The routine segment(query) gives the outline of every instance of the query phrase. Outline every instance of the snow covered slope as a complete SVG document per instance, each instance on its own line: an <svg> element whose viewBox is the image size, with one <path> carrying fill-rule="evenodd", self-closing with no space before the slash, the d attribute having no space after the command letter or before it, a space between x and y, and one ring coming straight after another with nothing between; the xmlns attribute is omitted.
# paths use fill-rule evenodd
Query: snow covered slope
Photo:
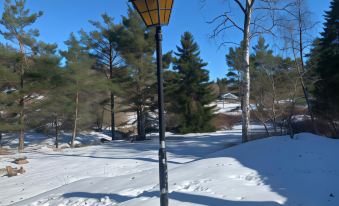
<svg viewBox="0 0 339 206"><path fill-rule="evenodd" d="M317 136L310 134L299 134L293 140L288 137L274 137L256 141L222 150L208 155L203 158L192 162L186 161L177 161L181 157L170 155L169 161L174 161L169 171L170 191L170 206L195 206L199 205L218 206L276 206L280 205L297 206L339 206L339 166L338 162L339 150L339 141ZM139 166L138 172L134 172L120 176L110 176L92 177L73 182L14 205L56 206L75 205L109 206L113 205L124 206L159 206L158 191L158 181L157 168L148 167L142 170L143 166L129 162L121 161L129 170ZM205 148L201 145L195 150L202 151L211 147L207 144ZM118 164L110 168L110 171L114 171ZM114 157L106 150L107 156ZM0 194L10 188L5 190L1 188ZM143 158L146 153L141 153ZM0 179L0 185L4 180ZM13 194L20 191L12 191ZM52 168L50 174L54 173Z"/></svg>
<svg viewBox="0 0 339 206"><path fill-rule="evenodd" d="M6 205L24 200L42 193L83 179L97 177L114 177L143 172L149 170L157 171L158 165L157 158L158 140L157 136L151 136L152 140L132 143L123 141L119 141L102 145L55 151L48 147L34 144L26 149L26 153L6 156L0 156L0 169L9 166L18 167L12 163L14 159L23 155L28 158L29 164L23 166L27 172L23 175L11 178L5 177L0 177L0 205ZM224 149L230 144L232 145L240 142L240 133L234 132L228 134L224 132L219 132L210 134L197 134L179 135L167 134L168 142L169 167L172 168L179 166L183 163L189 162L203 157L211 153ZM92 140L92 134L87 137ZM41 135L38 139L45 139Z"/></svg>

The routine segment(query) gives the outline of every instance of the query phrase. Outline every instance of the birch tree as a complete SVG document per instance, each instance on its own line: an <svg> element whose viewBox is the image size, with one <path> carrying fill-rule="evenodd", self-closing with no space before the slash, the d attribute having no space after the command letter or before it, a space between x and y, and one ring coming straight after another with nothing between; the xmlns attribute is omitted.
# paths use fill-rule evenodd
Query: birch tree
<svg viewBox="0 0 339 206"><path fill-rule="evenodd" d="M313 132L317 131L313 113L312 108L309 91L306 82L307 70L305 64L305 60L306 50L312 45L313 39L310 35L310 33L318 23L312 21L312 13L307 9L307 0L291 0L291 4L290 7L285 9L288 15L286 17L284 24L281 25L284 30L283 35L284 33L283 39L284 38L288 46L287 50L291 50L293 56L295 61L295 67L302 89L304 97L306 101L307 106L309 115L310 115L313 127Z"/></svg>
<svg viewBox="0 0 339 206"><path fill-rule="evenodd" d="M242 40L241 45L242 53L243 67L240 73L242 87L241 85L242 113L242 138L243 142L249 141L250 108L250 43L253 38L259 35L269 34L274 35L273 29L274 29L280 20L278 17L277 12L282 11L290 5L288 3L282 5L279 0L227 0L226 2L238 8L241 18L235 18L234 11L227 11L217 16L207 23L215 26L211 35L212 39L221 35L229 29L234 29L238 31L242 34ZM236 42L229 40L221 43L221 45L230 44L237 44ZM203 2L207 3L207 1L203 0Z"/></svg>

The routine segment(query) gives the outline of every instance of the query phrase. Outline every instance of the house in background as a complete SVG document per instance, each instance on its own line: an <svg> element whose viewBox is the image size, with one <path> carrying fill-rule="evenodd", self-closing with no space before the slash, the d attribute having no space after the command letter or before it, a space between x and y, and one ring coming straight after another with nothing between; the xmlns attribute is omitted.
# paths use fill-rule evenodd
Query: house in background
<svg viewBox="0 0 339 206"><path fill-rule="evenodd" d="M225 93L227 94L222 94L220 97L220 98L223 102L224 103L238 103L239 101L239 97L231 93Z"/></svg>

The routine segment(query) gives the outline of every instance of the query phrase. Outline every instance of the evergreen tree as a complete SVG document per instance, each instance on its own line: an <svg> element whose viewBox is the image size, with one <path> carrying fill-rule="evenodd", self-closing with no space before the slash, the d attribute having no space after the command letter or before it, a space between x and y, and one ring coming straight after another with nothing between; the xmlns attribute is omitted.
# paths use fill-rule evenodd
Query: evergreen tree
<svg viewBox="0 0 339 206"><path fill-rule="evenodd" d="M87 45L91 55L95 57L96 61L95 68L103 72L108 80L118 85L120 78L124 73L124 69L121 69L122 61L120 54L118 51L119 39L119 35L121 31L122 26L114 24L114 19L110 17L106 14L102 14L103 23L95 21L90 21L90 23L97 29L87 34L83 31L81 31L82 35L82 39ZM115 97L118 90L111 88L110 95L111 126L111 135L113 141L116 138L115 135Z"/></svg>
<svg viewBox="0 0 339 206"><path fill-rule="evenodd" d="M15 0L12 4L12 0L5 0L4 5L4 11L0 20L0 24L6 29L4 30L0 30L0 34L7 40L10 41L18 47L19 49L20 64L18 64L18 73L20 77L20 87L16 89L18 89L21 96L20 100L20 104L21 110L19 114L20 115L19 122L20 127L19 146L18 148L21 152L24 148L24 141L25 119L25 96L28 96L25 93L25 73L28 68L30 63L29 58L29 54L36 43L36 38L39 34L38 30L34 29L30 29L31 25L41 16L43 12L31 13L30 10L25 8L26 0Z"/></svg>
<svg viewBox="0 0 339 206"><path fill-rule="evenodd" d="M319 115L332 121L333 122L338 120L339 114L339 97L338 93L339 89L339 0L333 0L330 7L330 11L326 12L326 21L324 31L320 40L319 57L319 62L316 71L321 79L316 84L315 92L316 100L316 109ZM337 125L333 124L335 130Z"/></svg>
<svg viewBox="0 0 339 206"><path fill-rule="evenodd" d="M39 106L33 114L29 116L29 119L36 121L38 125L45 127L44 131L49 133L51 126L54 130L55 140L55 145L58 149L59 141L59 137L60 131L65 122L70 120L72 110L71 107L71 101L67 92L67 87L69 83L66 76L67 72L66 70L60 68L60 57L56 55L57 49L57 45L51 45L40 42L38 47L35 48L35 52L37 56L34 58L36 62L33 68L37 69L36 75L40 75L44 79L44 83L42 88L39 92L44 97L40 101L38 106Z"/></svg>
<svg viewBox="0 0 339 206"><path fill-rule="evenodd" d="M148 124L148 120L155 108L156 90L155 84L156 82L156 71L154 59L155 47L154 35L155 34L154 30L150 30L145 27L137 12L129 8L128 17L124 17L123 20L124 31L120 41L119 50L125 62L128 72L128 79L125 80L124 84L124 91L125 95L123 97L125 103L130 108L124 111L132 111L137 113L137 122L138 140L146 140L146 128Z"/></svg>
<svg viewBox="0 0 339 206"><path fill-rule="evenodd" d="M93 95L98 91L102 91L102 89L106 89L111 85L106 82L101 84L102 81L99 80L96 71L91 69L94 62L88 55L88 51L84 45L77 39L73 33L72 33L69 39L64 43L68 46L68 50L64 51L61 51L61 55L66 59L66 72L65 77L68 83L67 88L65 88L63 92L69 96L70 100L69 104L72 109L73 130L72 135L71 143L71 147L75 147L75 141L79 127L87 124L93 122L92 119L94 119L92 112L89 112L91 108L91 100L93 100Z"/></svg>
<svg viewBox="0 0 339 206"><path fill-rule="evenodd" d="M185 32L181 39L181 45L177 47L177 52L175 52L176 57L173 62L173 76L170 81L166 85L167 94L170 95L170 104L169 111L174 113L177 115L179 126L179 130L181 133L200 132L209 132L215 130L211 124L211 120L213 116L214 107L208 106L215 98L211 89L209 79L209 72L203 67L207 66L200 57L199 45L195 42L191 33Z"/></svg>
<svg viewBox="0 0 339 206"><path fill-rule="evenodd" d="M317 38L313 41L309 54L306 55L307 59L306 65L305 82L307 86L307 87L313 94L315 90L314 83L317 82L320 78L318 72L317 74L317 69L319 61L320 55L320 44L321 42L319 38Z"/></svg>
<svg viewBox="0 0 339 206"><path fill-rule="evenodd" d="M228 53L226 56L226 62L229 68L229 71L226 76L227 76L230 90L237 93L241 96L241 100L242 100L241 83L241 72L244 67L244 64L242 59L243 55L243 50L239 47L235 47L237 48L230 48Z"/></svg>
<svg viewBox="0 0 339 206"><path fill-rule="evenodd" d="M228 91L228 83L229 83L227 79L228 78L224 78L220 79L218 78L216 83L219 89L219 98L222 94L226 94Z"/></svg>
<svg viewBox="0 0 339 206"><path fill-rule="evenodd" d="M18 120L17 115L20 111L20 106L16 103L20 96L16 89L17 85L19 84L20 80L19 76L15 72L16 65L19 62L18 57L16 50L8 46L0 44L0 105L0 137L3 133L19 131L20 127L18 124Z"/></svg>

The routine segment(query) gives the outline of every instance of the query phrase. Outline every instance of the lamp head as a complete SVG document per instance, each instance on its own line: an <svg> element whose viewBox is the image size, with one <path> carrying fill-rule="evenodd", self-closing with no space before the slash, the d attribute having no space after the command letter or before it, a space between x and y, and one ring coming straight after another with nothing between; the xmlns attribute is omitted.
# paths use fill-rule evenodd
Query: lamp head
<svg viewBox="0 0 339 206"><path fill-rule="evenodd" d="M160 26L164 25L168 25L171 16L173 4L174 0L130 0L136 10L137 10L147 27Z"/></svg>

